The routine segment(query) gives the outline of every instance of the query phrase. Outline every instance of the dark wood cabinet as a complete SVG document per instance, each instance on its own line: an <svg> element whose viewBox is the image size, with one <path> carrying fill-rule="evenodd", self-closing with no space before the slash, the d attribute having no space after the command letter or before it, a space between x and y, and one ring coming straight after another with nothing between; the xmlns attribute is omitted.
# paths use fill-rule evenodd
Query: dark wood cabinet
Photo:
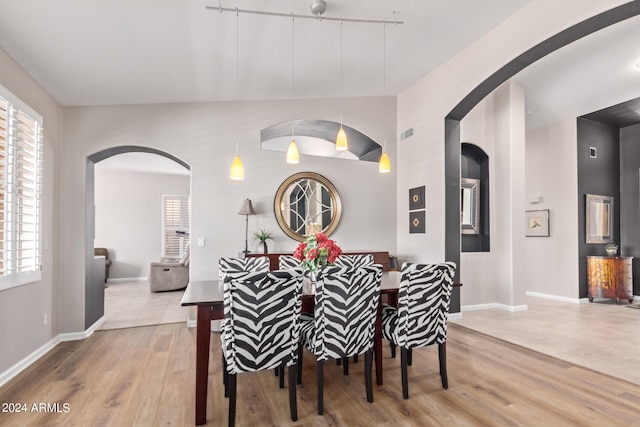
<svg viewBox="0 0 640 427"><path fill-rule="evenodd" d="M594 298L610 298L615 299L618 304L621 299L627 299L630 303L633 302L633 282L632 263L633 257L617 257L587 256L588 295L589 301L592 302Z"/></svg>

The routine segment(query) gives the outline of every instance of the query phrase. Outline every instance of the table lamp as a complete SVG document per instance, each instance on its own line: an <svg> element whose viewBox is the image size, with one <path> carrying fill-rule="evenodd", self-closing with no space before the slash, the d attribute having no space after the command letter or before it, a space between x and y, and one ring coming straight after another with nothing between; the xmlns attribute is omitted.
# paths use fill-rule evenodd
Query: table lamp
<svg viewBox="0 0 640 427"><path fill-rule="evenodd" d="M238 214L247 216L246 217L245 240L245 250L243 251L245 258L249 252L248 247L248 215L256 215L250 199L245 199Z"/></svg>

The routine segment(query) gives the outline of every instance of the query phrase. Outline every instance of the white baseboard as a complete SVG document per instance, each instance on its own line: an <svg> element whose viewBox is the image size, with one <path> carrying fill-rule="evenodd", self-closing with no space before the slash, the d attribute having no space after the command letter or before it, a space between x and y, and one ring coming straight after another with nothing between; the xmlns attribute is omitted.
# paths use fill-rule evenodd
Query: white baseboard
<svg viewBox="0 0 640 427"><path fill-rule="evenodd" d="M8 369L0 374L0 387L5 384L27 368L36 361L58 345L60 342L73 341L85 339L92 335L95 330L104 323L104 317L102 317L86 330L82 332L74 333L65 333L59 334L36 350Z"/></svg>
<svg viewBox="0 0 640 427"><path fill-rule="evenodd" d="M108 278L107 283L120 283L136 281L148 281L148 277L134 277L132 278L117 278L109 279Z"/></svg>
<svg viewBox="0 0 640 427"><path fill-rule="evenodd" d="M211 332L220 332L220 326L221 320L212 320L211 323ZM197 320L193 319L188 319L187 322L187 326L188 328L192 328L197 327Z"/></svg>
<svg viewBox="0 0 640 427"><path fill-rule="evenodd" d="M20 361L5 371L0 374L0 386L2 386L28 367L37 360L56 346L60 341L59 336L55 337L37 349Z"/></svg>
<svg viewBox="0 0 640 427"><path fill-rule="evenodd" d="M461 312L456 312L458 313L449 313L448 316L448 320L453 320L462 319L462 317L463 317Z"/></svg>
<svg viewBox="0 0 640 427"><path fill-rule="evenodd" d="M487 304L483 304L462 306L461 309L462 312L467 311L471 311L493 309L499 309L511 312L516 312L525 311L529 310L527 305L510 306L505 304L493 303L489 303Z"/></svg>
<svg viewBox="0 0 640 427"><path fill-rule="evenodd" d="M554 295L542 293L527 291L525 295L529 296L564 302L578 304L582 303L580 298L575 298L565 297Z"/></svg>
<svg viewBox="0 0 640 427"><path fill-rule="evenodd" d="M572 298L553 295L528 291L527 290L526 295L536 297L563 302L573 303L576 304L580 304L589 303L589 299L585 297L586 298ZM633 295L634 300L640 299L640 296Z"/></svg>

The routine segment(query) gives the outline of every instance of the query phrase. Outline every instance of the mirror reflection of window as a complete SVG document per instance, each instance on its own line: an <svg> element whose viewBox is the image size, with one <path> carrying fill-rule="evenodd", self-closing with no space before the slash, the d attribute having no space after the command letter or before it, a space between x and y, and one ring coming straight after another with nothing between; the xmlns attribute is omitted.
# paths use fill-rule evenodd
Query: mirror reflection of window
<svg viewBox="0 0 640 427"><path fill-rule="evenodd" d="M289 177L278 190L275 201L276 218L283 231L292 238L301 241L309 235L321 232L329 235L337 226L340 216L340 201L337 192L331 183L322 176L309 172L304 172Z"/></svg>
<svg viewBox="0 0 640 427"><path fill-rule="evenodd" d="M471 202L471 188L461 188L461 224L471 225L471 208L470 210Z"/></svg>
<svg viewBox="0 0 640 427"><path fill-rule="evenodd" d="M597 236L609 236L609 205L601 201L594 201L590 206L592 210L591 214L593 219L591 223L591 234Z"/></svg>
<svg viewBox="0 0 640 427"><path fill-rule="evenodd" d="M466 178L461 178L461 210L460 214L461 234L479 234L479 225L478 221L479 207L479 189L480 181L476 179Z"/></svg>
<svg viewBox="0 0 640 427"><path fill-rule="evenodd" d="M612 243L614 236L614 198L610 196L595 195L591 194L586 194L586 204L585 208L586 222L586 243L593 244Z"/></svg>
<svg viewBox="0 0 640 427"><path fill-rule="evenodd" d="M300 235L310 235L320 232L324 232L331 222L333 215L333 208L330 194L327 188L319 182L304 179L297 182L287 190L284 200L288 200L288 203L282 203L281 208L288 225L294 232Z"/></svg>

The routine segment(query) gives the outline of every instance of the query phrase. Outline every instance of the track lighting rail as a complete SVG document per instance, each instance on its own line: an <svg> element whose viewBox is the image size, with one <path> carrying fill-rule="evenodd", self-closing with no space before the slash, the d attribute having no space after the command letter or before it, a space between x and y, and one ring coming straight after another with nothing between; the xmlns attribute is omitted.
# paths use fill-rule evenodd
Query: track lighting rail
<svg viewBox="0 0 640 427"><path fill-rule="evenodd" d="M371 24L389 24L393 23L395 25L405 23L402 21L395 20L395 11L393 20L377 20L352 18L336 17L329 17L322 15L307 15L288 13L284 13L261 11L247 9L229 8L218 6L205 6L205 9L210 10L219 11L220 13L225 12L243 13L248 14L284 17L298 19L308 19L344 22L364 23Z"/></svg>

